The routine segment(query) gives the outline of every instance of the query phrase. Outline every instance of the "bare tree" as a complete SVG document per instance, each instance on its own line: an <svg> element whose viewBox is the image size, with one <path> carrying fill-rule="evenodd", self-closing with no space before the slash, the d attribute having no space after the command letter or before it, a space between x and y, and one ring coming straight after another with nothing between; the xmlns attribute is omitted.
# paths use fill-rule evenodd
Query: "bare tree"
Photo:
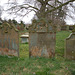
<svg viewBox="0 0 75 75"><path fill-rule="evenodd" d="M2 20L1 19L2 11L2 7L0 5L0 23Z"/></svg>
<svg viewBox="0 0 75 75"><path fill-rule="evenodd" d="M36 15L36 16L38 19L43 18L47 19L48 20L57 20L57 19L61 21L64 21L64 18L67 13L64 12L68 12L65 10L68 9L68 6L65 5L70 4L72 8L73 7L74 7L73 3L75 0L65 0L67 1L61 0L24 0L23 4L19 4L17 1L17 0L14 1L16 2L10 2L12 0L9 0L9 7L10 5L11 7L7 10L12 10L12 13L22 16L24 16L28 14L32 11L34 11Z"/></svg>

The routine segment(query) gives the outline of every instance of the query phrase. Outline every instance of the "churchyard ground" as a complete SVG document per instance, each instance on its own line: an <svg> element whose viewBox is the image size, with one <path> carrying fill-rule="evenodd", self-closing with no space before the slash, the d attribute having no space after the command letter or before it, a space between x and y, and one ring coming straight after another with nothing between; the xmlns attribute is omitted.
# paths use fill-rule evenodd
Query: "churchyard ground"
<svg viewBox="0 0 75 75"><path fill-rule="evenodd" d="M19 58L15 57L0 56L0 75L75 75L75 61L71 60L68 60L64 58L65 43L65 39L68 37L71 32L65 31L60 31L62 32L57 32L56 37L56 48L55 52L56 52L55 58L38 58L40 57L34 58L29 58L29 45L27 44L21 44L21 43L19 44L20 50L20 56Z"/></svg>

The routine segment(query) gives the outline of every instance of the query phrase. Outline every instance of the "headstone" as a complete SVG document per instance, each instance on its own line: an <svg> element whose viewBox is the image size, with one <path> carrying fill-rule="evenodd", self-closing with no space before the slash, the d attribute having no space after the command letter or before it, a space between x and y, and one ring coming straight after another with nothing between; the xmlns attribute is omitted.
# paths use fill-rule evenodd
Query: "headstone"
<svg viewBox="0 0 75 75"><path fill-rule="evenodd" d="M0 55L4 55L13 56L19 56L19 36L18 31L14 26L9 24L6 22L5 21L2 25L1 27L0 25Z"/></svg>
<svg viewBox="0 0 75 75"><path fill-rule="evenodd" d="M21 43L28 43L29 41L29 35L27 35L23 34L25 35L21 35L20 39L21 37Z"/></svg>
<svg viewBox="0 0 75 75"><path fill-rule="evenodd" d="M30 26L29 29L29 53L30 57L45 57L50 58L55 56L55 50L56 36L55 27L51 25L47 24L43 24L43 22L41 25L41 21L39 24L34 23L34 25Z"/></svg>
<svg viewBox="0 0 75 75"><path fill-rule="evenodd" d="M64 31L68 30L67 29L67 25L63 25L65 26L61 26L61 30Z"/></svg>
<svg viewBox="0 0 75 75"><path fill-rule="evenodd" d="M57 25L57 30L56 28L57 31L61 31L61 26L59 25Z"/></svg>
<svg viewBox="0 0 75 75"><path fill-rule="evenodd" d="M65 58L75 60L75 31L73 32L72 32L66 40L66 47L65 54Z"/></svg>
<svg viewBox="0 0 75 75"><path fill-rule="evenodd" d="M73 30L74 29L73 25L70 25L69 28L69 30Z"/></svg>

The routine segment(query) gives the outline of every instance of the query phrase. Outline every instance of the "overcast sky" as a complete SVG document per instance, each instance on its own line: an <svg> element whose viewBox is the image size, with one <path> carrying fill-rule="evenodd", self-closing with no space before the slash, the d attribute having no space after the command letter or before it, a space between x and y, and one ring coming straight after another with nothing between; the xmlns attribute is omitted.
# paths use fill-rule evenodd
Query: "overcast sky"
<svg viewBox="0 0 75 75"><path fill-rule="evenodd" d="M18 22L22 20L23 21L26 23L29 23L27 24L31 23L31 19L33 18L35 13L33 12L32 12L26 16L23 18L22 18L18 16L15 18ZM5 12L3 12L1 17L3 18L1 19L14 19L15 16L13 15L9 15ZM68 25L73 24L75 23L75 20L71 18L68 16L67 16L65 20L67 24L70 24ZM8 0L0 0L0 5L4 7L4 9L7 9L6 2L7 4ZM16 0L20 3L23 3L24 0ZM70 11L73 9L70 9L69 13L70 15ZM75 15L73 14L71 15L75 17ZM14 0L10 0L12 1Z"/></svg>
<svg viewBox="0 0 75 75"><path fill-rule="evenodd" d="M17 16L17 18L15 18L19 23L21 20L28 24L32 22L31 21L34 16L34 12L29 13L27 16L24 17L24 18ZM14 19L15 15L11 15L7 14L5 11L3 12L1 17L3 18L1 19ZM8 0L0 0L0 5L4 7L4 9L7 9L6 2L7 4ZM16 0L20 3L21 3L25 0Z"/></svg>

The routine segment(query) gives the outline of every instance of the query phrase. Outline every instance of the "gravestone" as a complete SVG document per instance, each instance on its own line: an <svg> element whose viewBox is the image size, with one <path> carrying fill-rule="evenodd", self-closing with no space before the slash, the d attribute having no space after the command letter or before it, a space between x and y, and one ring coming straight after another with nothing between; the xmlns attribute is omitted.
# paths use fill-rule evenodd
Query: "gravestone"
<svg viewBox="0 0 75 75"><path fill-rule="evenodd" d="M13 56L19 56L19 36L18 31L14 26L9 24L6 22L4 22L0 27L0 55L4 55Z"/></svg>
<svg viewBox="0 0 75 75"><path fill-rule="evenodd" d="M65 26L61 26L61 31L66 31L67 29L67 25L63 25Z"/></svg>
<svg viewBox="0 0 75 75"><path fill-rule="evenodd" d="M69 28L69 30L73 30L74 29L73 25L70 25Z"/></svg>
<svg viewBox="0 0 75 75"><path fill-rule="evenodd" d="M25 35L21 35L20 39L21 37L21 43L28 43L29 41L29 35L27 35L23 34Z"/></svg>
<svg viewBox="0 0 75 75"><path fill-rule="evenodd" d="M29 56L32 57L45 57L50 58L55 56L55 48L56 38L56 34L55 27L53 25L44 23L41 21L39 23L37 22L38 23L34 22L29 28Z"/></svg>
<svg viewBox="0 0 75 75"><path fill-rule="evenodd" d="M66 47L65 54L65 58L75 60L75 30L73 30L73 31L66 40Z"/></svg>

